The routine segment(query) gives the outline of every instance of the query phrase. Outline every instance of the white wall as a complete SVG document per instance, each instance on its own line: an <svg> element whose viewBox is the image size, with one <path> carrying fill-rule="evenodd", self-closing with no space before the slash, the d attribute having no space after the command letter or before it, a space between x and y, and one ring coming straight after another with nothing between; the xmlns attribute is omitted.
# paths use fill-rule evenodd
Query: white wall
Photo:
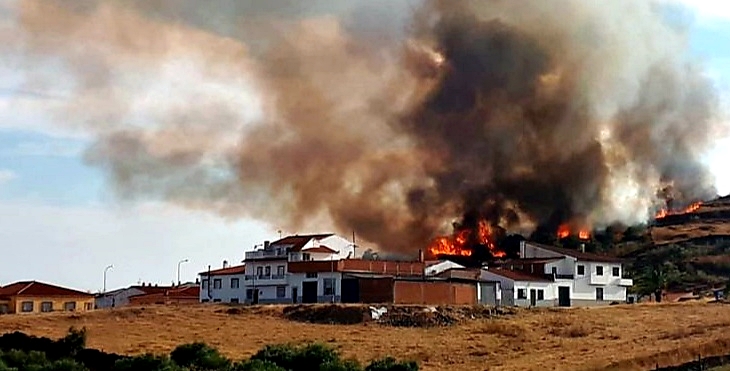
<svg viewBox="0 0 730 371"><path fill-rule="evenodd" d="M317 272L317 278L306 278L306 273L293 273L289 275L289 286L288 293L291 294L291 287L298 287L298 295L301 300L303 282L317 281L317 296L319 297L324 296L324 284L323 282L325 278L335 278L335 296L340 297L341 295L342 273L338 272Z"/></svg>
<svg viewBox="0 0 730 371"><path fill-rule="evenodd" d="M523 289L525 290L526 300L530 300L530 289L543 290L544 296L543 300L557 300L558 296L557 287L553 282L543 282L521 281L514 281L514 299L517 300L518 298L518 290Z"/></svg>
<svg viewBox="0 0 730 371"><path fill-rule="evenodd" d="M626 288L619 286L620 279L623 273L621 264L615 263L602 263L578 261L576 265L574 284L572 299L583 300L596 300L596 288L599 287L603 288L603 292L604 301L626 301ZM603 276L598 276L595 269L599 266L603 266ZM579 265L583 265L585 274L581 276L577 274ZM614 267L619 267L619 277L614 277L612 271Z"/></svg>
<svg viewBox="0 0 730 371"><path fill-rule="evenodd" d="M460 268L464 268L464 266L458 264L447 260L445 260L428 266L425 270L425 276L434 276L439 274L450 269Z"/></svg>
<svg viewBox="0 0 730 371"><path fill-rule="evenodd" d="M563 259L551 262L545 264L545 274L552 274L552 268L555 267L557 268L557 274L562 275L575 275L575 264L576 260L575 258L566 256Z"/></svg>
<svg viewBox="0 0 730 371"><path fill-rule="evenodd" d="M143 294L145 293L143 291L136 288L128 288L126 289L116 290L112 292L109 292L103 296L95 298L95 304L96 308L111 308L112 304L116 307L124 306L129 304L129 299L131 296Z"/></svg>
<svg viewBox="0 0 730 371"><path fill-rule="evenodd" d="M211 275L210 282L206 282L208 279L207 274L203 274L200 279L201 283L200 296L200 301L208 300L211 302L221 301L219 302L230 303L232 298L238 298L239 302L244 302L245 296L245 274L223 275ZM238 288L231 288L231 278L238 278L239 285ZM214 288L214 283L216 279L221 279L221 288L219 289ZM210 292L211 298L207 297ZM210 290L208 290L208 285L210 285Z"/></svg>
<svg viewBox="0 0 730 371"><path fill-rule="evenodd" d="M514 288L514 281L505 277L491 272L483 269L481 272L481 279L488 281L496 281L500 282L501 289L506 289L508 290Z"/></svg>
<svg viewBox="0 0 730 371"><path fill-rule="evenodd" d="M564 257L564 255L535 246L523 241L520 247L520 254L521 258L560 258Z"/></svg>

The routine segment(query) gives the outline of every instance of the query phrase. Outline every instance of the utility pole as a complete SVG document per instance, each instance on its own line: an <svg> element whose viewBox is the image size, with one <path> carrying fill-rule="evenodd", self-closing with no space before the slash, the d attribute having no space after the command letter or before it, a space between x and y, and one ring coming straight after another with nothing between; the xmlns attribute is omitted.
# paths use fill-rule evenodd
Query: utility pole
<svg viewBox="0 0 730 371"><path fill-rule="evenodd" d="M353 237L352 241L353 249L353 259L357 259L356 252L357 244L356 246L355 235L355 231L353 228Z"/></svg>
<svg viewBox="0 0 730 371"><path fill-rule="evenodd" d="M103 288L102 293L105 294L106 292L107 270L113 269L113 265L109 265L104 269L103 280Z"/></svg>
<svg viewBox="0 0 730 371"><path fill-rule="evenodd" d="M179 261L177 265L177 284L179 287L181 283L180 278L180 268L182 263L187 263L188 261L188 259L184 259L180 261Z"/></svg>

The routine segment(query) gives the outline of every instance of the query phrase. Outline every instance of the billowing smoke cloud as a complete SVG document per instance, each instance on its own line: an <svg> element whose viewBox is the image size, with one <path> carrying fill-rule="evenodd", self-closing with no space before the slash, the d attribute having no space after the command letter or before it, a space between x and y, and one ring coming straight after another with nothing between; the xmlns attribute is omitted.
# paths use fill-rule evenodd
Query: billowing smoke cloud
<svg viewBox="0 0 730 371"><path fill-rule="evenodd" d="M421 248L436 234L449 231L451 222L466 214L471 221L484 218L509 230L528 231L538 224L556 223L579 213L595 224L644 220L668 191L677 203L714 196L713 178L697 158L711 139L716 96L698 64L689 59L683 30L666 22L660 7L651 1L619 0L598 3L577 0L533 1L372 1L289 1L200 1L21 0L12 52L22 55L28 87L66 89L70 100L53 110L56 120L91 133L96 140L86 155L89 163L106 169L116 192L124 198L153 197L231 217L254 217L291 233L331 229L348 234L352 231L384 250L407 252Z"/></svg>

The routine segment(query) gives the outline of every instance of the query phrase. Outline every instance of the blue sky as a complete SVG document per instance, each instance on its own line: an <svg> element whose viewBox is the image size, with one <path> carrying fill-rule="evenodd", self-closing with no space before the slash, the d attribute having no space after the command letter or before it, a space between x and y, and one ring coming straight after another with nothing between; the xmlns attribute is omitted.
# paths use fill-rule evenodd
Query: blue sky
<svg viewBox="0 0 730 371"><path fill-rule="evenodd" d="M48 116L39 108L61 98L53 95L43 96L17 89L18 78L11 65L0 65L0 227L0 285L19 280L37 279L94 291L101 289L104 266L114 264L114 270L108 275L107 288L120 287L140 281L167 283L175 278L177 261L189 258L189 263L183 265L183 280L191 280L209 264L218 267L224 259L234 262L240 261L244 251L266 239L278 237L269 226L250 220L227 221L212 215L185 210L158 203L127 203L116 200L106 185L101 170L86 165L83 158L84 150L89 144L89 138L82 133L60 129L52 122L58 118ZM687 1L695 18L691 40L693 53L705 59L708 71L725 97L730 90L730 9L719 1ZM707 159L717 174L724 174L725 159L730 159L730 140L719 142ZM730 175L718 179L718 187L722 193L730 193ZM9 10L0 5L0 22Z"/></svg>

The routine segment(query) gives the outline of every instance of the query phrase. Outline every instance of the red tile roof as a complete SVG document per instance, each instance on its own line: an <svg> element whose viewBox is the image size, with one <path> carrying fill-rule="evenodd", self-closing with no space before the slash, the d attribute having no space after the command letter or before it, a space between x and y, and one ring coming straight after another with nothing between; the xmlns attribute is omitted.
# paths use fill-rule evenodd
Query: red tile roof
<svg viewBox="0 0 730 371"><path fill-rule="evenodd" d="M579 261L596 262L618 263L623 262L623 259L611 256L591 253L587 253L572 249L563 248L552 246L540 244L532 242L526 242L527 244L550 251L560 254L576 258Z"/></svg>
<svg viewBox="0 0 730 371"><path fill-rule="evenodd" d="M287 245L291 246L289 252L296 252L301 251L302 248L313 239L318 240L326 238L335 235L332 233L327 234L300 235L298 235L285 237L285 238L272 242L269 246Z"/></svg>
<svg viewBox="0 0 730 371"><path fill-rule="evenodd" d="M244 274L245 272L245 264L241 265L224 268L209 271L200 272L199 275L208 275L209 272L211 276L212 275L227 275Z"/></svg>
<svg viewBox="0 0 730 371"><path fill-rule="evenodd" d="M326 246L322 245L319 245L321 246L310 248L308 248L301 251L306 252L322 253L326 253L333 254L338 252Z"/></svg>
<svg viewBox="0 0 730 371"><path fill-rule="evenodd" d="M94 295L89 293L62 287L36 281L21 281L0 288L0 297L7 297L18 296L27 297L31 296L42 297L93 297Z"/></svg>
<svg viewBox="0 0 730 371"><path fill-rule="evenodd" d="M552 282L544 277L528 274L523 272L504 269L489 269L486 271L515 281L520 281L543 282Z"/></svg>

